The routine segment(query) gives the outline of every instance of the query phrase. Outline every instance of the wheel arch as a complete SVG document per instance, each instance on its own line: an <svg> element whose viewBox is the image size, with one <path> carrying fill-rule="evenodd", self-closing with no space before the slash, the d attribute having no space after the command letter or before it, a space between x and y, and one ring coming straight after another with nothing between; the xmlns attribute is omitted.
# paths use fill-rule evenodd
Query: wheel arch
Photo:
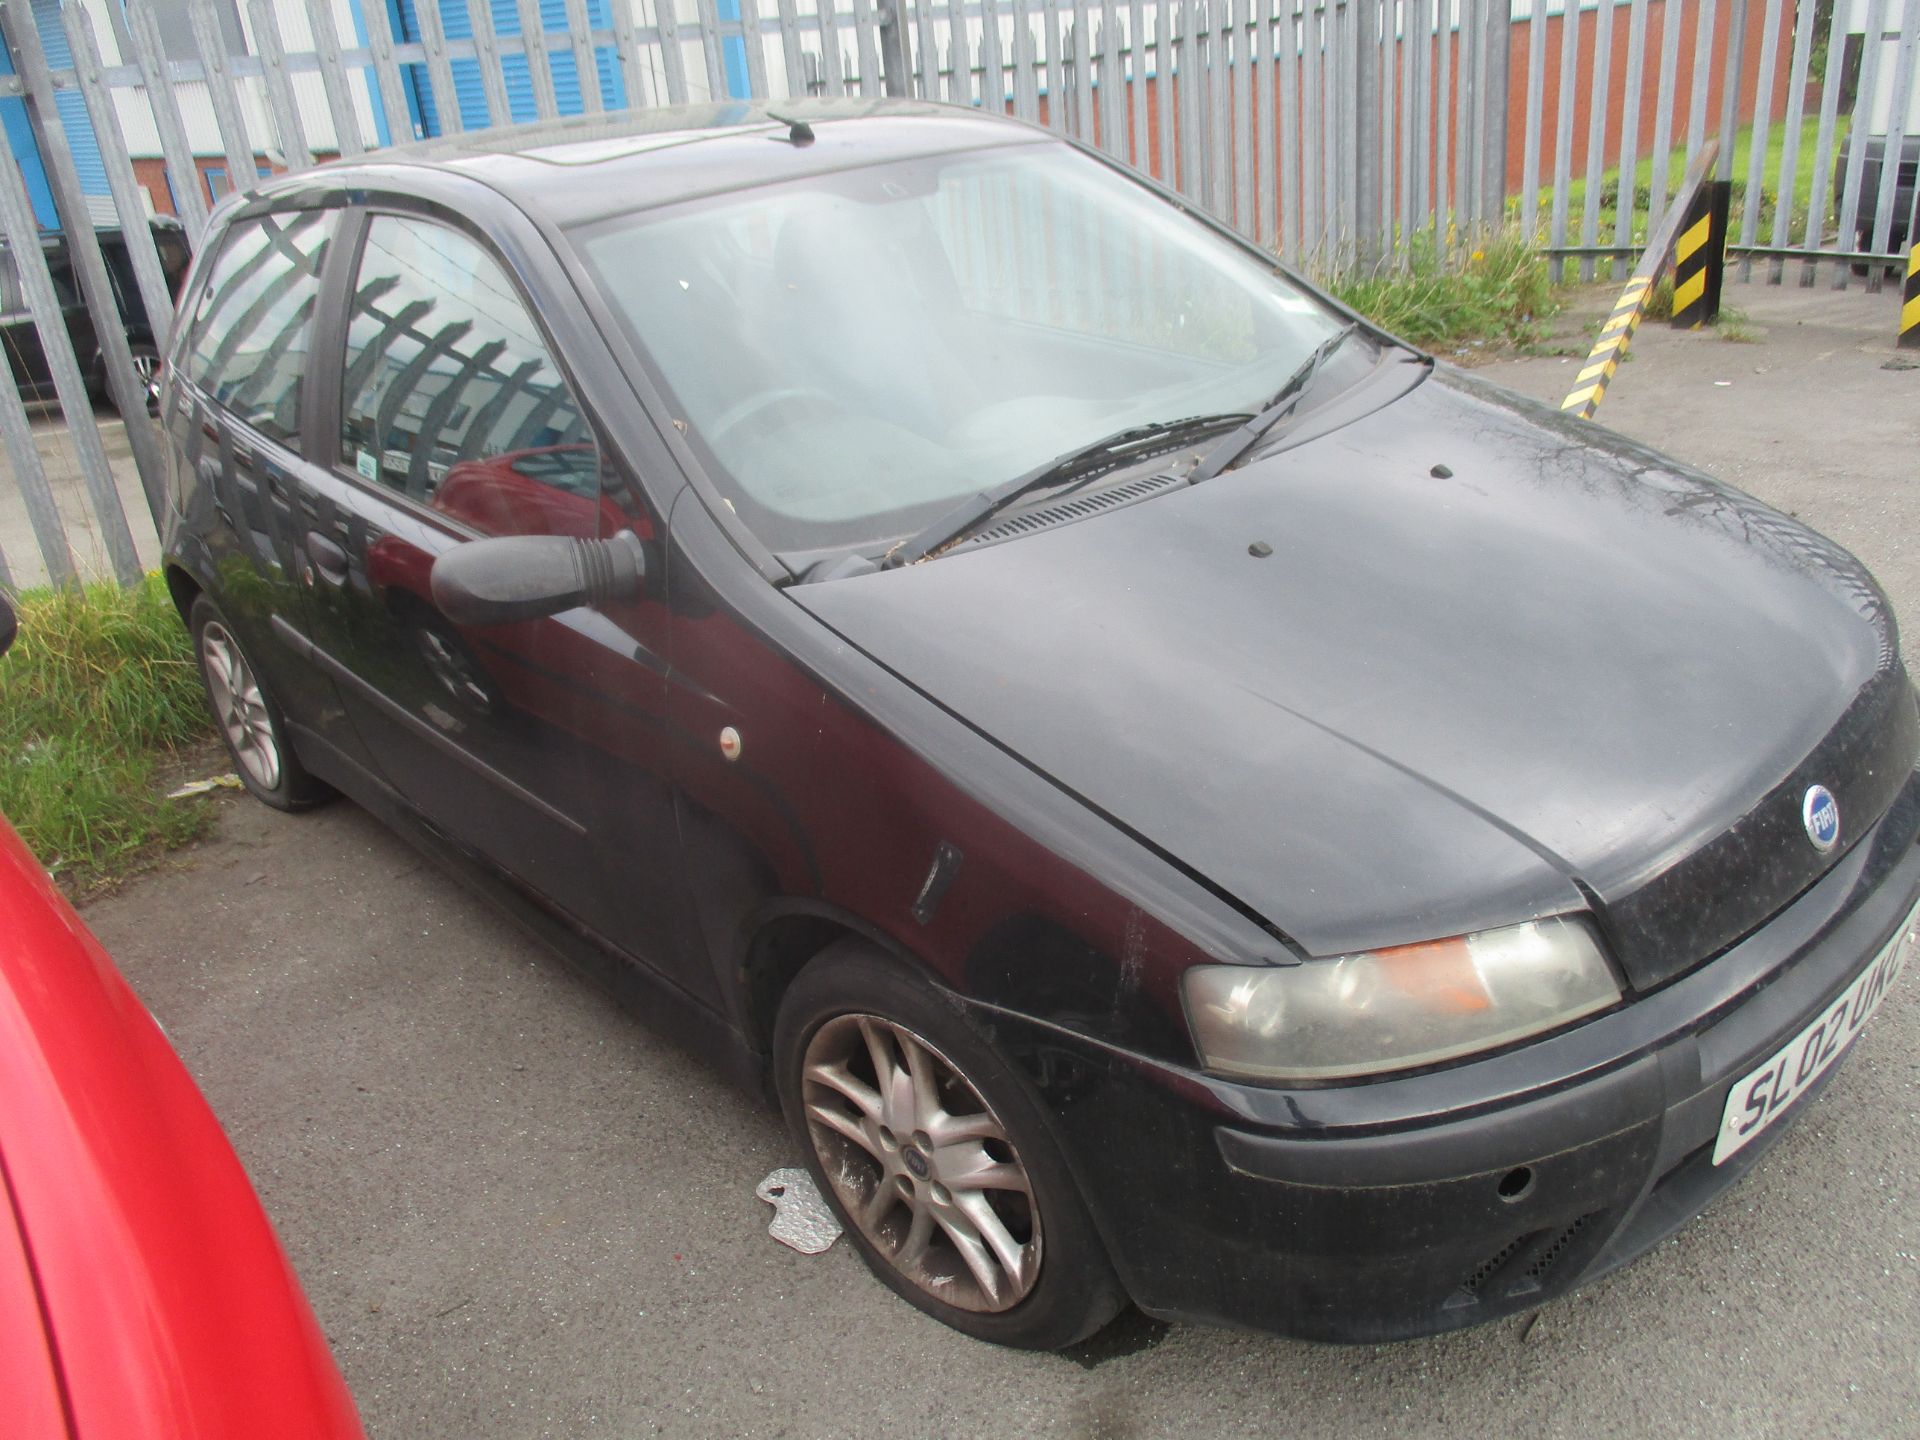
<svg viewBox="0 0 1920 1440"><path fill-rule="evenodd" d="M204 592L205 587L177 561L169 561L164 568L163 575L170 596L183 624L187 624L194 601Z"/></svg>
<svg viewBox="0 0 1920 1440"><path fill-rule="evenodd" d="M841 940L860 940L884 957L919 976L938 990L950 989L921 957L915 954L894 937L851 912L830 903L788 897L765 903L749 924L738 971L742 992L741 1000L750 1043L762 1054L771 1054L772 1037L781 1002L795 980L820 955Z"/></svg>

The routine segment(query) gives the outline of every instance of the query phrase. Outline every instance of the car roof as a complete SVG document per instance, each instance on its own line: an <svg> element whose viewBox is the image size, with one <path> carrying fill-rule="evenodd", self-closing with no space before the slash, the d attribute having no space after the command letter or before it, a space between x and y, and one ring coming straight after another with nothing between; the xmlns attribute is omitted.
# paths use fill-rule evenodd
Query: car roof
<svg viewBox="0 0 1920 1440"><path fill-rule="evenodd" d="M639 109L539 122L438 138L373 152L359 161L333 164L261 187L269 197L283 186L308 190L315 181L405 189L405 170L414 166L464 173L489 185L528 210L564 227L678 201L892 160L1018 144L1047 143L1055 138L1037 126L959 106L877 97L868 99L747 101Z"/></svg>
<svg viewBox="0 0 1920 1440"><path fill-rule="evenodd" d="M66 230L39 230L38 237L41 249L51 252L63 251L69 248L72 236ZM176 216L157 214L149 217L149 227L158 238L170 233L184 235L184 225ZM121 225L116 224L91 227L99 244L125 244L125 230ZM6 239L0 239L0 253L11 253L12 243Z"/></svg>

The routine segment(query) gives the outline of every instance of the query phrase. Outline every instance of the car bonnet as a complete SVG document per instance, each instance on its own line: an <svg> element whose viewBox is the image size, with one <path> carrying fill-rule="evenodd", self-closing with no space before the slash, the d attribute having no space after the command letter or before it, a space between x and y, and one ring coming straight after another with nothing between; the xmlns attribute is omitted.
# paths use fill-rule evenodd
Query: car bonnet
<svg viewBox="0 0 1920 1440"><path fill-rule="evenodd" d="M1316 955L1406 942L1597 904L1632 980L1654 985L1753 927L1825 870L1889 803L1913 767L1917 721L1883 597L1852 557L1794 522L1651 451L1446 371L1392 405L1197 487L893 572L793 588L792 596L833 629L1099 812L1210 882ZM1844 844L1822 854L1799 829L1800 796L1816 780L1840 798Z"/></svg>

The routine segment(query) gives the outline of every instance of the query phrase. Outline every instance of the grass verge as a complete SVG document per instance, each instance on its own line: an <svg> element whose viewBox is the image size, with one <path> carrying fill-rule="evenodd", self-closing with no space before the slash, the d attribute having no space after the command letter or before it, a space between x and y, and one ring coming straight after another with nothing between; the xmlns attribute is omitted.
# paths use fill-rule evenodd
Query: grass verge
<svg viewBox="0 0 1920 1440"><path fill-rule="evenodd" d="M200 836L211 822L211 807L203 800L167 801L161 777L185 750L213 738L191 649L163 581L151 576L130 591L108 582L73 591L29 590L18 598L19 637L0 663L0 808L43 862L73 891L94 889L142 867L157 851Z"/></svg>
<svg viewBox="0 0 1920 1440"><path fill-rule="evenodd" d="M1833 205L1830 174L1828 188L1821 196L1812 195L1819 122L1817 114L1803 117L1788 197L1789 231L1795 242L1803 235L1809 207L1817 202L1824 224ZM1756 223L1756 240L1768 244L1780 200L1779 178L1788 130L1784 123L1770 126L1760 172L1760 201ZM1742 229L1751 165L1752 125L1739 129L1731 157L1722 156L1715 169L1718 176L1732 181L1729 228L1736 238ZM1617 227L1620 172L1617 166L1604 170L1600 183L1594 240L1599 243L1612 243ZM1648 216L1654 160L1647 154L1637 163L1630 195L1636 211L1632 227L1632 243L1643 246L1652 217ZM1581 244L1588 182L1582 175L1568 178L1567 243ZM1682 137L1669 157L1665 194L1670 204L1685 174L1685 143ZM1539 190L1537 209L1543 234L1549 227L1553 210L1553 189L1550 181ZM1847 134L1848 122L1843 116L1833 136L1833 156L1837 160L1840 141ZM1603 278L1615 274L1617 261L1597 260L1596 271ZM1518 218L1519 197L1507 199L1508 218ZM1578 261L1569 261L1569 273L1577 273ZM1618 266L1617 273L1623 277L1627 269Z"/></svg>
<svg viewBox="0 0 1920 1440"><path fill-rule="evenodd" d="M1428 349L1455 350L1475 345L1526 346L1542 339L1544 322L1559 310L1548 264L1516 228L1450 250L1421 235L1396 255L1399 264L1323 277L1333 295L1387 330Z"/></svg>

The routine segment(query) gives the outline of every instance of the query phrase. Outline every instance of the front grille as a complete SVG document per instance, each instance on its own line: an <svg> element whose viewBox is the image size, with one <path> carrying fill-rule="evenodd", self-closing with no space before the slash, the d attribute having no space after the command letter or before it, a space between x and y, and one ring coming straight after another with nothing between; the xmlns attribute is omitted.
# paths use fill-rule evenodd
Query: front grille
<svg viewBox="0 0 1920 1440"><path fill-rule="evenodd" d="M1633 891L1607 900L1605 914L1613 949L1635 991L1644 994L1684 974L1767 922L1819 879L1886 815L1910 777L1920 734L1912 687L1897 659L1864 686L1855 702L1809 756L1733 825ZM1844 826L1841 846L1824 855L1807 842L1801 810L1807 786L1822 783L1838 798Z"/></svg>

